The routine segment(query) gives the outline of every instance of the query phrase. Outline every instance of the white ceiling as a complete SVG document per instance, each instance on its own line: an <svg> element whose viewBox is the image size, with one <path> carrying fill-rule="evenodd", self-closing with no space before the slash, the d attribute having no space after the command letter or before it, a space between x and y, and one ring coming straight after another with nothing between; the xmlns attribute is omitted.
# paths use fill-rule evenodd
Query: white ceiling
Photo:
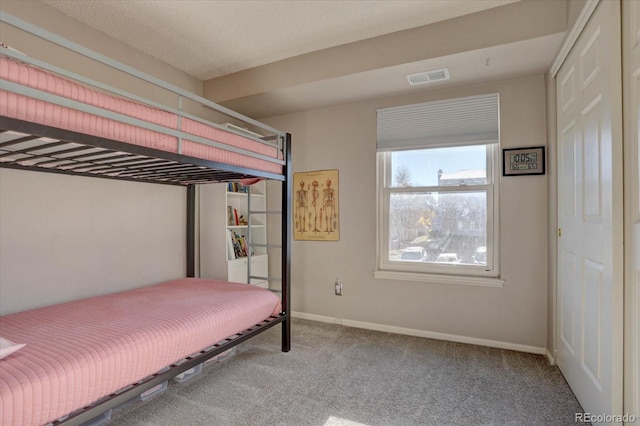
<svg viewBox="0 0 640 426"><path fill-rule="evenodd" d="M41 0L45 3L82 22L196 77L204 80L300 55L306 53L440 21L518 1L514 0L193 0L184 1L138 0L133 1L117 0Z"/></svg>
<svg viewBox="0 0 640 426"><path fill-rule="evenodd" d="M337 104L402 95L422 90L439 90L452 87L500 80L544 73L548 69L564 34L554 34L548 36L450 55L358 73L327 79L266 92L256 95L230 100L222 103L227 107L252 117L259 118L284 114L292 112L315 109ZM415 86L409 86L405 75L414 73L445 68L449 69L452 76L451 80Z"/></svg>
<svg viewBox="0 0 640 426"><path fill-rule="evenodd" d="M541 73L548 69L559 47L566 29L565 4L563 0L173 0L40 0L69 16L182 70L204 82L205 96L230 108L258 119L265 117L360 100L379 98L423 90L430 90ZM452 80L419 86L408 86L405 74L449 67ZM449 29L447 34L441 33L440 28ZM483 41L474 44L475 38Z"/></svg>

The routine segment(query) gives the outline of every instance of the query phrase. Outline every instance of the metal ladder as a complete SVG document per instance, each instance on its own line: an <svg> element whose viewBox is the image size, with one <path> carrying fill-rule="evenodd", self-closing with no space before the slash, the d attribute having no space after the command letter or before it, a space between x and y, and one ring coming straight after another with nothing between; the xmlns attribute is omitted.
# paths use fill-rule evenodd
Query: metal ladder
<svg viewBox="0 0 640 426"><path fill-rule="evenodd" d="M270 285L271 282L282 282L282 277L273 277L269 271L269 276L260 276L252 274L252 259L254 251L253 248L263 248L267 249L267 255L269 249L283 249L283 244L253 243L252 228L253 217L257 215L265 215L265 227L269 215L283 215L283 210L253 210L251 198L252 196L252 187L248 185L247 204L248 223L247 230L247 241L249 248L247 255L247 283L251 283L254 280L267 281L268 289L277 293L281 293L282 290L272 289ZM268 236L265 231L265 240L268 240ZM266 184L265 186L265 200L266 198ZM281 196L286 197L284 193ZM265 202L265 209L266 207L266 200Z"/></svg>

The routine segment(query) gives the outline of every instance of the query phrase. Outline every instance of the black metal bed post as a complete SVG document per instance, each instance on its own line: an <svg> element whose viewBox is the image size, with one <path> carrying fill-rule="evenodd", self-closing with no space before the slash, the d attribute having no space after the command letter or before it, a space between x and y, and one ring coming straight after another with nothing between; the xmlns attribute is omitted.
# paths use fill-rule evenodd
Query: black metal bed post
<svg viewBox="0 0 640 426"><path fill-rule="evenodd" d="M292 236L290 216L292 209L292 198L293 182L291 152L291 135L287 132L285 142L285 155L286 163L283 170L285 178L282 187L282 282L282 302L285 318L282 324L282 352L289 352L291 345L291 307L290 298L291 252L291 238Z"/></svg>
<svg viewBox="0 0 640 426"><path fill-rule="evenodd" d="M195 203L196 193L194 184L187 184L187 215L186 222L187 226L186 233L186 240L187 248L186 246L187 277L195 277Z"/></svg>

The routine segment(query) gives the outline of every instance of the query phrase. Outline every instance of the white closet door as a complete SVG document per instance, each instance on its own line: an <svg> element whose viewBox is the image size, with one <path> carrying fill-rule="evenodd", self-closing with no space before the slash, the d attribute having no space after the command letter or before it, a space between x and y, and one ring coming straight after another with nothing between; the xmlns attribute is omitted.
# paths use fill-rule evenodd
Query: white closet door
<svg viewBox="0 0 640 426"><path fill-rule="evenodd" d="M622 414L623 312L623 245L621 105L620 30L620 4L616 1L601 1L556 76L558 127L558 222L561 233L558 242L558 365L586 412L594 414Z"/></svg>
<svg viewBox="0 0 640 426"><path fill-rule="evenodd" d="M639 170L640 142L640 2L636 0L625 0L622 5L623 81L625 176L625 220L627 246L625 254L626 268L625 285L626 289L625 350L625 401L624 412L640 417L640 174Z"/></svg>

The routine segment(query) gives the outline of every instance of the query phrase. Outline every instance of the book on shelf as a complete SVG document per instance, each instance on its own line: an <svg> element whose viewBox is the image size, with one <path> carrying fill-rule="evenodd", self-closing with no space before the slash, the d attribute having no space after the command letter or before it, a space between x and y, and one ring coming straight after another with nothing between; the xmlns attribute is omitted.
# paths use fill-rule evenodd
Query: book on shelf
<svg viewBox="0 0 640 426"><path fill-rule="evenodd" d="M237 235L233 230L229 230L229 237L228 242L230 259L236 259L247 256L243 252L242 248Z"/></svg>
<svg viewBox="0 0 640 426"><path fill-rule="evenodd" d="M244 235L240 235L233 231L234 230L229 230L228 247L228 253L230 259L236 259L248 256L249 250L249 245L247 239ZM253 255L256 253L251 250L251 254Z"/></svg>
<svg viewBox="0 0 640 426"><path fill-rule="evenodd" d="M228 254L228 258L231 259L237 259L236 255L237 255L233 239L234 239L232 230L229 230L227 241Z"/></svg>
<svg viewBox="0 0 640 426"><path fill-rule="evenodd" d="M227 206L227 223L229 226L234 225L234 220L233 207L231 206Z"/></svg>
<svg viewBox="0 0 640 426"><path fill-rule="evenodd" d="M247 223L242 214L239 213L237 209L231 206L227 206L227 222L228 226L231 226L246 225Z"/></svg>
<svg viewBox="0 0 640 426"><path fill-rule="evenodd" d="M241 193L247 193L248 191L248 187L239 183L235 182L229 182L227 186L227 190L228 192Z"/></svg>

